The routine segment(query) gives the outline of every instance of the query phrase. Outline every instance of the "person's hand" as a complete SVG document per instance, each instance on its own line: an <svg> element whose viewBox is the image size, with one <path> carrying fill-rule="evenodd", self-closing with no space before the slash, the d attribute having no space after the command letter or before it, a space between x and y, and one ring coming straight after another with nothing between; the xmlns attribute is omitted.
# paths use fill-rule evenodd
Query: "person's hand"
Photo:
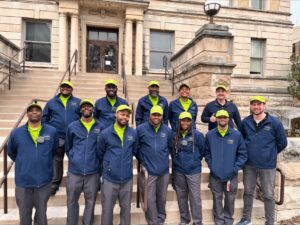
<svg viewBox="0 0 300 225"><path fill-rule="evenodd" d="M212 123L216 122L216 118L213 114L210 118L210 122L214 122Z"/></svg>

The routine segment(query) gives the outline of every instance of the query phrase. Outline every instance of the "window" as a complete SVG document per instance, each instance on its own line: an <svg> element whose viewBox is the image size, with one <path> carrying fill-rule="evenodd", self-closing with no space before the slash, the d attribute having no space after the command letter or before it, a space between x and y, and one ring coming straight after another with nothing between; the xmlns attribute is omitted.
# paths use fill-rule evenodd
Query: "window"
<svg viewBox="0 0 300 225"><path fill-rule="evenodd" d="M251 0L251 7L252 9L263 10L264 8L264 1L266 0Z"/></svg>
<svg viewBox="0 0 300 225"><path fill-rule="evenodd" d="M173 52L173 32L169 32L151 31L150 34L150 68L153 69L163 69L163 57L166 56L168 60L168 67L170 67L170 65L169 61L171 56Z"/></svg>
<svg viewBox="0 0 300 225"><path fill-rule="evenodd" d="M38 62L51 62L51 22L41 22L37 21L39 22L26 22L26 28L25 43L27 48L26 51L26 59L27 61Z"/></svg>
<svg viewBox="0 0 300 225"><path fill-rule="evenodd" d="M263 72L264 53L265 40L259 39L251 39L251 49L250 68L250 74L262 74Z"/></svg>
<svg viewBox="0 0 300 225"><path fill-rule="evenodd" d="M215 2L219 3L220 4L222 5L220 6L226 6L230 7L233 6L233 0L216 0Z"/></svg>

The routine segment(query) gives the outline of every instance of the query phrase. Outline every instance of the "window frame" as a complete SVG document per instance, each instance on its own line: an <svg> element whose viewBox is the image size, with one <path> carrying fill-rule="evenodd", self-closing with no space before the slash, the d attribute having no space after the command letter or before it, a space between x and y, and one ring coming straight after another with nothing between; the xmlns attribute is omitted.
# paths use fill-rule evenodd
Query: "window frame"
<svg viewBox="0 0 300 225"><path fill-rule="evenodd" d="M265 6L266 8L265 4L265 0L254 0L250 0L250 8L256 10L265 10ZM254 6L253 1L259 1L260 3L260 7L258 8L254 8Z"/></svg>
<svg viewBox="0 0 300 225"><path fill-rule="evenodd" d="M265 62L265 58L266 54L265 55L266 43L266 39L258 38L251 38L250 51L250 66L249 71L250 75L263 75L264 73ZM261 45L262 51L262 57L258 57L252 56L252 45L253 41L259 41ZM252 59L259 60L257 59L261 60L260 72L251 71L251 67Z"/></svg>
<svg viewBox="0 0 300 225"><path fill-rule="evenodd" d="M51 64L52 62L52 20L41 20L28 19L24 20L24 42L23 40L24 46L27 46L27 43L38 44L48 45L50 46L49 59L51 60L47 61L38 61L28 60L27 54L29 54L28 51L29 51L27 47L25 57L26 62L33 63L44 63ZM26 34L27 36L27 23L32 23L49 24L50 26L49 38L49 42L43 41L39 41L25 40L27 39Z"/></svg>
<svg viewBox="0 0 300 225"><path fill-rule="evenodd" d="M171 56L174 52L175 33L174 31L166 30L168 31L162 30L150 29L149 47L149 69L153 71L161 71L165 69L163 66L160 68L156 68L152 67L151 61L151 57L152 53L162 53L171 54ZM152 49L151 42L151 34L153 34L154 33L165 33L170 35L171 36L171 40L170 47L171 47L170 51L167 51L159 49ZM168 69L170 69L170 56L168 59ZM162 63L163 64L163 60Z"/></svg>

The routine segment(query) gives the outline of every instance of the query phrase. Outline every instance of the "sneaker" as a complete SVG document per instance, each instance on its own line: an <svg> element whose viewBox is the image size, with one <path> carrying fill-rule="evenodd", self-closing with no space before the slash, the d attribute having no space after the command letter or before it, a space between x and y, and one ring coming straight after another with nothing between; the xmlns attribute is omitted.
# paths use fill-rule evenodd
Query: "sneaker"
<svg viewBox="0 0 300 225"><path fill-rule="evenodd" d="M235 225L252 225L251 221L244 218L243 218Z"/></svg>

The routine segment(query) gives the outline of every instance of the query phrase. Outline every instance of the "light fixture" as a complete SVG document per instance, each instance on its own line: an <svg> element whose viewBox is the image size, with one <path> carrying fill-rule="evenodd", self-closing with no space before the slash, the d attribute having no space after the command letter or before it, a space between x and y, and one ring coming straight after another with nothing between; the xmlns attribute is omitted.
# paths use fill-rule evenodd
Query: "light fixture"
<svg viewBox="0 0 300 225"><path fill-rule="evenodd" d="M214 24L213 19L213 18L217 13L218 15L218 13L221 8L221 4L208 0L210 1L206 1L203 7L204 9L205 14L209 17L210 17L210 24Z"/></svg>

